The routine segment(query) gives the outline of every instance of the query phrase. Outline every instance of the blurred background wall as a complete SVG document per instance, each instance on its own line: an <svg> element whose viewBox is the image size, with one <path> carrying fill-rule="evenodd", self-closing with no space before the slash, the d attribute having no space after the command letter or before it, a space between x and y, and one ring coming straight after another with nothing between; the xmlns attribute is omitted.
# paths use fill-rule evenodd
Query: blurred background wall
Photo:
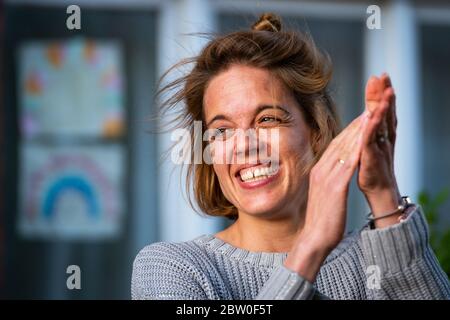
<svg viewBox="0 0 450 320"><path fill-rule="evenodd" d="M182 58L194 55L206 43L202 37L189 35L198 32L225 32L249 27L261 12L272 11L282 16L286 26L311 33L318 46L329 53L334 63L332 90L344 125L363 110L363 90L368 76L386 71L391 74L397 94L397 108L399 123L396 156L396 170L401 193L411 195L415 201L422 190L434 195L450 186L450 5L447 1L340 1L154 0L80 0L76 1L40 0L10 0L2 4L0 14L1 66L0 92L2 99L0 115L2 184L0 202L0 294L7 298L93 299L100 298L129 299L132 259L144 245L157 241L184 241L205 233L214 233L228 224L224 219L202 217L191 210L183 196L179 178L180 168L160 157L171 144L170 134L151 135L152 123L147 120L156 107L153 100L158 78L170 66ZM363 226L368 208L354 183L350 193L348 230ZM68 290L66 269L69 265L79 265L81 272L81 290ZM366 24L368 5L377 4L381 10L381 29L369 29ZM67 29L68 6L75 4L81 9L81 29ZM442 227L449 224L450 203L446 201L440 209Z"/></svg>

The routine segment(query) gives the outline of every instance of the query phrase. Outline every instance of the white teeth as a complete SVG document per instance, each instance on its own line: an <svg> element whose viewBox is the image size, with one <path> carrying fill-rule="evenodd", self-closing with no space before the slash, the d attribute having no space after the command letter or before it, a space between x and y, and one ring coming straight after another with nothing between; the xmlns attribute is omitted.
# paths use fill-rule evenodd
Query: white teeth
<svg viewBox="0 0 450 320"><path fill-rule="evenodd" d="M249 171L246 172L240 177L244 180L248 180L253 178L254 177L253 172L249 170Z"/></svg>
<svg viewBox="0 0 450 320"><path fill-rule="evenodd" d="M240 173L241 178L242 180L247 182L260 180L265 179L277 173L279 168L278 166L270 166L272 167L267 167L251 169L243 170Z"/></svg>

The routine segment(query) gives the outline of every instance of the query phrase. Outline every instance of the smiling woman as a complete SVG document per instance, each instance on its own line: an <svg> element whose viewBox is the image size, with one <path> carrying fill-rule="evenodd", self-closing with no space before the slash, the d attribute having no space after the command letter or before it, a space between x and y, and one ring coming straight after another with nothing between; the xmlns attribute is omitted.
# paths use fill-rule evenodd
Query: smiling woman
<svg viewBox="0 0 450 320"><path fill-rule="evenodd" d="M210 80L204 95L204 116L211 129L238 128L246 130L254 128L258 131L269 131L265 136L274 137L273 130L277 130L278 140L267 139L264 144L270 153L276 148L280 156L278 163L269 162L261 158L251 158L249 143L238 143L224 150L231 159L231 164L213 164L213 171L219 182L220 190L224 196L239 212L240 217L274 215L281 217L300 210L305 201L308 180L304 171L314 159L312 148L309 138L311 129L307 125L299 104L290 90L267 70L254 67L236 64ZM247 155L245 164L239 164L237 158L239 154ZM218 235L225 238L230 229ZM284 106L263 108L259 106ZM218 119L216 114L226 114ZM286 204L286 199L290 199L290 206ZM222 160L221 154L215 156ZM227 139L234 139L233 134ZM254 151L253 156L259 156ZM218 120L207 121L214 118Z"/></svg>
<svg viewBox="0 0 450 320"><path fill-rule="evenodd" d="M339 133L339 123L332 100L327 90L331 75L331 65L326 56L320 53L310 38L297 31L283 31L280 19L272 14L263 14L250 31L240 31L212 39L199 56L181 63L194 63L194 68L185 76L162 88L162 92L179 89L162 107L167 111L182 101L185 107L177 118L179 126L194 131L195 121L201 121L203 131L211 130L216 133L201 146L210 150L213 163L190 164L187 173L187 189L193 188L196 204L205 214L228 217L234 221L231 226L214 235L202 235L193 240L181 243L155 243L144 248L135 259L132 280L132 298L137 299L291 299L331 298L335 299L432 298L450 298L450 285L428 244L427 226L420 208L400 196L393 168L393 157L396 127L395 96L389 76L371 77L366 88L366 111ZM360 231L344 237L349 183L354 173L372 211L370 223ZM247 136L240 140L238 131L256 131L256 145Z"/></svg>

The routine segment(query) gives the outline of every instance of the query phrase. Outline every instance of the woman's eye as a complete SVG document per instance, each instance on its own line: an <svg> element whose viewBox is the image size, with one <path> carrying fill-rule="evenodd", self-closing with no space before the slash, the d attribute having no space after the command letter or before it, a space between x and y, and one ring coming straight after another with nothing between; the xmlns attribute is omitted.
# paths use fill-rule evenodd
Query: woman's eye
<svg viewBox="0 0 450 320"><path fill-rule="evenodd" d="M216 129L216 135L218 136L222 136L226 135L228 129L226 128L220 128Z"/></svg>
<svg viewBox="0 0 450 320"><path fill-rule="evenodd" d="M230 137L233 133L233 129L231 128L218 128L214 130L214 134L213 135L212 140L224 140Z"/></svg>
<svg viewBox="0 0 450 320"><path fill-rule="evenodd" d="M270 116L265 116L261 118L259 122L262 123L276 123L280 121L275 117L271 116Z"/></svg>

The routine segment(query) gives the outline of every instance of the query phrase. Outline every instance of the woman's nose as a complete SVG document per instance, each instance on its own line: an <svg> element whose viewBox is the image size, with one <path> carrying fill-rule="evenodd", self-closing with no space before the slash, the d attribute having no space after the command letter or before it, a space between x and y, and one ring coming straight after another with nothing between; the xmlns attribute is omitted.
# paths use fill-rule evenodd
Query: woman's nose
<svg viewBox="0 0 450 320"><path fill-rule="evenodd" d="M234 156L237 164L252 163L257 163L258 159L258 153L260 148L259 141L257 133L255 129L249 129L245 130L238 130L238 131L234 138L235 139L234 148Z"/></svg>
<svg viewBox="0 0 450 320"><path fill-rule="evenodd" d="M232 158L239 164L250 164L269 161L274 163L279 161L280 151L280 137L278 129L264 130L259 130L251 129L235 136L233 152L234 151Z"/></svg>

